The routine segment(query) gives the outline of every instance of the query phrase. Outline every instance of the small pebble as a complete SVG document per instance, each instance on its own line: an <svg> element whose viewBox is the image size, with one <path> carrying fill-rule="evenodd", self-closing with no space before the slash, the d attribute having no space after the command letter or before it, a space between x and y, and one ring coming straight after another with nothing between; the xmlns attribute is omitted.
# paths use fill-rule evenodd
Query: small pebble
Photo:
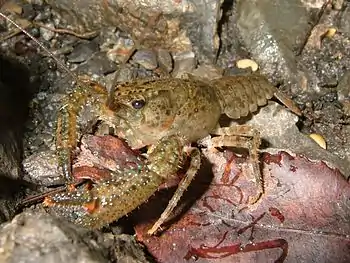
<svg viewBox="0 0 350 263"><path fill-rule="evenodd" d="M191 51L187 51L183 52L180 52L173 54L174 64L174 68L172 74L173 78L180 78L186 76L187 74L192 72L195 68L197 62L195 56L195 54Z"/></svg>
<svg viewBox="0 0 350 263"><path fill-rule="evenodd" d="M40 30L38 28L34 27L30 29L29 32L32 36L36 38L40 37Z"/></svg>
<svg viewBox="0 0 350 263"><path fill-rule="evenodd" d="M173 61L170 53L166 50L162 49L158 49L157 52L157 57L159 65L160 68L166 72L169 73L172 71L173 67Z"/></svg>
<svg viewBox="0 0 350 263"><path fill-rule="evenodd" d="M123 63L127 61L130 57L134 49L134 43L131 39L125 38L119 38L116 43L111 47L113 48L106 48L108 47L102 48L101 46L101 50L103 50L107 51L107 55L108 59L114 62L119 63Z"/></svg>
<svg viewBox="0 0 350 263"><path fill-rule="evenodd" d="M68 61L72 63L81 63L87 60L92 57L92 55L98 51L98 45L94 41L84 42L86 41L79 43L74 49L71 54L68 55Z"/></svg>
<svg viewBox="0 0 350 263"><path fill-rule="evenodd" d="M250 67L253 72L257 71L259 66L258 65L256 62L250 59L241 59L236 62L236 66L241 69L244 69Z"/></svg>
<svg viewBox="0 0 350 263"><path fill-rule="evenodd" d="M46 29L41 27L40 30L40 34L46 41L50 41L55 36L55 32L51 30ZM54 29L55 28L53 23L50 23L46 24L46 26Z"/></svg>
<svg viewBox="0 0 350 263"><path fill-rule="evenodd" d="M109 74L115 71L117 67L117 65L113 62L108 59L106 59L106 53L104 52L96 52L84 63L80 64L78 68L77 67L77 71L86 74L90 76L94 75L100 76Z"/></svg>
<svg viewBox="0 0 350 263"><path fill-rule="evenodd" d="M157 58L155 52L154 52L151 50L139 50L133 55L133 59L135 62L143 67L148 70L153 70L157 68L158 66Z"/></svg>
<svg viewBox="0 0 350 263"><path fill-rule="evenodd" d="M332 3L332 8L335 10L341 10L343 6L344 2L344 0L333 0Z"/></svg>
<svg viewBox="0 0 350 263"><path fill-rule="evenodd" d="M124 65L126 66L121 67L115 72L114 81L113 85L117 83L129 82L136 78L137 74L137 71L129 65Z"/></svg>
<svg viewBox="0 0 350 263"><path fill-rule="evenodd" d="M326 148L326 143L325 139L319 134L313 133L308 136L313 139L321 148L326 149L327 147Z"/></svg>

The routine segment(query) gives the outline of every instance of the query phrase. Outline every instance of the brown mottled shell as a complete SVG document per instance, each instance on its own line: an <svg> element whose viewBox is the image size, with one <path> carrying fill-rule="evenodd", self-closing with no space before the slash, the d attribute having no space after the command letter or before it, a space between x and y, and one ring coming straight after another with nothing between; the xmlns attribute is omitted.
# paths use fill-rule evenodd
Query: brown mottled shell
<svg viewBox="0 0 350 263"><path fill-rule="evenodd" d="M229 76L218 79L211 81L211 85L214 86L221 101L222 105L223 112L229 117L233 119L238 119L246 116L251 112L255 112L259 106L265 105L269 99L271 99L276 91L276 88L269 83L267 79L262 76L254 75L249 77L245 76Z"/></svg>

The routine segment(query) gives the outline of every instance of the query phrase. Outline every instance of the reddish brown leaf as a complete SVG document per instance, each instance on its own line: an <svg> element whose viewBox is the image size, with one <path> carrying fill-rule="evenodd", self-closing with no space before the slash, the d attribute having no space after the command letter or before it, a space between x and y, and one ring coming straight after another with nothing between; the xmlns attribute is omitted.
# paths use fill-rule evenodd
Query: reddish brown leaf
<svg viewBox="0 0 350 263"><path fill-rule="evenodd" d="M90 179L94 181L109 179L111 175L110 171L114 171L118 170L122 172L129 169L138 169L138 167L143 165L144 160L137 151L131 150L126 143L116 137L110 136L97 136L87 135L83 137L81 151L77 158L78 159L74 166L73 174L76 179Z"/></svg>
<svg viewBox="0 0 350 263"><path fill-rule="evenodd" d="M85 135L82 140L81 151L77 157L77 161L74 165L73 175L77 180L82 179L90 179L95 182L108 179L112 176L111 171L119 170L121 173L130 169L137 169L144 164L145 159L141 156L139 152L131 149L125 142L113 136L101 136ZM177 185L179 183L180 177L179 178L173 177L168 180L165 185L160 186L159 189L165 188Z"/></svg>
<svg viewBox="0 0 350 263"><path fill-rule="evenodd" d="M276 155L263 154L262 163L265 186L265 193L260 201L253 206L246 208L248 197L256 193L257 188L253 181L247 160L237 156L228 151L224 153L204 151L212 166L205 164L190 188L182 199L181 208L190 207L187 212L169 221L167 227L160 237L151 237L145 234L163 210L170 199L174 189L166 189L158 193L138 211L134 215L138 224L136 228L138 239L146 245L152 255L160 262L342 262L350 262L350 211L349 207L350 189L349 184L337 170L330 168L322 162L313 162L299 156L295 157L283 152ZM105 169L115 169L118 165L124 169L130 169L144 163L138 154L130 150L126 145L116 138L91 136L85 140L79 165L89 164L102 170L88 168L84 166L76 170L76 175L81 178L87 173L87 177L93 179L106 178ZM207 173L212 170L212 177Z"/></svg>
<svg viewBox="0 0 350 263"><path fill-rule="evenodd" d="M187 198L197 195L197 202L176 222L172 221L168 229L164 231L160 237L150 237L146 233L154 221L145 223L137 226L137 238L145 244L153 256L160 262L301 262L350 262L350 207L349 203L350 193L349 184L338 171L330 168L322 162L313 162L299 156L295 157L283 152L276 155L264 154L262 162L265 187L265 193L260 201L253 206L239 211L237 207L243 207L248 197L257 189L249 178L246 160L227 152L225 154L219 153L206 153L213 164L214 177L209 187L201 197L195 192L201 187L201 183L204 179L202 172L198 176L197 181L186 194ZM148 220L154 208L153 219L155 220L169 199L163 199L161 204L158 193L156 198L152 199L146 206L137 213L138 219ZM241 166L245 168L242 173Z"/></svg>

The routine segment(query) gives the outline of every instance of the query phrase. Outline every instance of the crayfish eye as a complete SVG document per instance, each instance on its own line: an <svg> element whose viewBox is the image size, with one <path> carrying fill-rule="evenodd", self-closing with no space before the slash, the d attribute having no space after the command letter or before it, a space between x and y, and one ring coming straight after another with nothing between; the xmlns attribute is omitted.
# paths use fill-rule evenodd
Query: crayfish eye
<svg viewBox="0 0 350 263"><path fill-rule="evenodd" d="M138 99L140 100L136 100L132 101L131 106L132 104L132 107L136 109L140 109L144 107L146 103L145 102L143 99Z"/></svg>

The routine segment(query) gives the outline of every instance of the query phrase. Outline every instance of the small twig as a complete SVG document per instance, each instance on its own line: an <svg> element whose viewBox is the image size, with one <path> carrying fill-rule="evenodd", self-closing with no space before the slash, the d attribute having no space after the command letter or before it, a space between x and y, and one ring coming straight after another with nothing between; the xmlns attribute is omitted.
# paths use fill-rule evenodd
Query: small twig
<svg viewBox="0 0 350 263"><path fill-rule="evenodd" d="M33 26L40 27L53 32L61 34L67 34L75 36L82 39L90 39L98 35L98 31L93 31L81 34L75 32L71 30L65 29L58 28L60 29L58 29L47 26L40 22L39 22L24 20L28 23L24 24L23 23L19 23L17 24L22 24L21 27L25 28L23 29L30 27L28 26ZM0 37L0 42L6 41L7 40L24 31L21 29L17 29L1 38Z"/></svg>
<svg viewBox="0 0 350 263"><path fill-rule="evenodd" d="M56 33L63 34L67 34L75 36L79 38L85 39L89 39L94 37L97 36L98 32L99 31L93 31L85 33L80 34L71 30L68 29L56 28L51 27L47 26L40 22L37 22L33 21L32 24L34 26L42 27L43 28Z"/></svg>
<svg viewBox="0 0 350 263"><path fill-rule="evenodd" d="M6 41L7 40L13 37L22 32L22 29L16 27L16 29L11 32L11 31L6 35L0 38L0 42ZM25 19L18 19L17 24L24 29L25 29L32 25L33 24L29 21Z"/></svg>

